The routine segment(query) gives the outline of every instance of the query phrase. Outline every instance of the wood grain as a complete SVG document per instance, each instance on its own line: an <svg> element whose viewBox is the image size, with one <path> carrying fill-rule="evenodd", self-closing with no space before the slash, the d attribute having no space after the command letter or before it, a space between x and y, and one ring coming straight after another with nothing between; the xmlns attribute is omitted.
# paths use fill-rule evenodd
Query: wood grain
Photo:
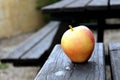
<svg viewBox="0 0 120 80"><path fill-rule="evenodd" d="M112 76L113 80L119 80L120 78L120 43L116 43L118 42L114 43L110 43L109 45L109 49L110 59L111 64Z"/></svg>
<svg viewBox="0 0 120 80"><path fill-rule="evenodd" d="M104 10L108 9L108 0L93 0L87 5L87 9L92 10L103 10L106 9Z"/></svg>
<svg viewBox="0 0 120 80"><path fill-rule="evenodd" d="M49 33L53 31L54 28L55 30L56 26L57 28L60 23L56 21L51 21L50 23L45 26L32 36L24 42L19 45L16 49L9 53L4 55L1 59L2 62L7 62L17 60L22 56L26 54L28 52L42 40L48 35L49 35Z"/></svg>
<svg viewBox="0 0 120 80"><path fill-rule="evenodd" d="M110 0L110 8L113 9L120 9L120 0Z"/></svg>
<svg viewBox="0 0 120 80"><path fill-rule="evenodd" d="M73 64L70 60L65 54L62 50L60 45L55 46L55 47L48 59L42 68L37 75L35 79L36 80L105 80L105 65L104 61L103 44L101 43L99 43L95 45L95 48L92 56L88 62L86 63L80 64L74 63Z"/></svg>
<svg viewBox="0 0 120 80"><path fill-rule="evenodd" d="M55 10L59 11L67 5L68 5L75 1L76 0L62 0L58 2L44 7L41 9L43 12L48 11L46 12L53 11L57 11Z"/></svg>
<svg viewBox="0 0 120 80"><path fill-rule="evenodd" d="M45 51L47 51L47 48L48 50L50 46L56 33L58 29L58 27L56 27L52 30L53 31L48 34L50 35L48 35L43 39L39 42L36 44L38 45L36 45L24 55L19 58L21 59L38 59L42 56Z"/></svg>
<svg viewBox="0 0 120 80"><path fill-rule="evenodd" d="M92 0L75 0L77 1L73 2L70 4L66 6L65 7L66 11L67 10L76 11L74 10L80 11L85 10L86 5Z"/></svg>
<svg viewBox="0 0 120 80"><path fill-rule="evenodd" d="M98 0L100 1L96 0L63 0L61 1L60 1L56 3L46 6L41 9L43 13L44 12L50 13L55 12L61 12L68 11L66 12L70 11L74 12L72 11L78 11L85 10L87 6L88 11L89 10L91 9L92 10L102 10L100 9L104 10L102 9L108 9L108 0Z"/></svg>

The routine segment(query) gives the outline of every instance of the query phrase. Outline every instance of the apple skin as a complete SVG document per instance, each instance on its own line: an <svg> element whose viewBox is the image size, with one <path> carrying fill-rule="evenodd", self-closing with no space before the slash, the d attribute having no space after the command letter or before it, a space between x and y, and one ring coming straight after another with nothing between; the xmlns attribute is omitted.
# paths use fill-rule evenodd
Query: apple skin
<svg viewBox="0 0 120 80"><path fill-rule="evenodd" d="M78 27L74 27L73 30L70 29L66 31L63 35L61 39L61 46L66 55L70 58L71 61L77 63L81 63L88 62L88 61L91 56L94 49L95 42L94 37L94 36L91 30L85 26L76 26Z"/></svg>

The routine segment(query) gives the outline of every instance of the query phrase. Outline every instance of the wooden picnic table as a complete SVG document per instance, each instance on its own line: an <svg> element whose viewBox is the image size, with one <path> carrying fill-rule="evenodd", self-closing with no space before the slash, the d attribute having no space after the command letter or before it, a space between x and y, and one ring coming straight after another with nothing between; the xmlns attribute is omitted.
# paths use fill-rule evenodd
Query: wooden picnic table
<svg viewBox="0 0 120 80"><path fill-rule="evenodd" d="M107 77L107 76L111 77L108 79L113 80L119 80L120 78L120 42L111 42L113 43L109 43L108 50L109 54L108 54L109 56L107 57L104 52L104 47L103 43L96 43L95 46L94 50L91 57L90 58L87 63L80 64L76 63L72 63L71 61L66 55L62 49L60 44L57 44L54 48L49 57L46 61L42 68L39 71L34 80L108 80ZM112 75L110 76L105 74L108 73L105 67L109 65L110 67L110 71L108 72Z"/></svg>
<svg viewBox="0 0 120 80"><path fill-rule="evenodd" d="M91 57L87 63L80 64L76 63L72 63L71 61L66 55L61 48L60 44L56 45L49 57L41 69L38 73L34 80L105 80L105 60L104 56L105 58L103 47L103 43L96 43L95 46L93 53Z"/></svg>
<svg viewBox="0 0 120 80"><path fill-rule="evenodd" d="M105 55L104 50L104 43L96 43L95 46L93 53L91 57L87 63L81 64L72 63L70 59L66 56L61 47L60 44L57 44L54 48L50 54L50 55L43 66L39 71L35 78L35 80L106 80L106 77L109 75L106 75L106 66L108 66L108 64L111 68L110 71L111 77L112 75L111 80L119 80L120 76L119 65L120 58L119 60L120 52L120 43L113 43L109 45L109 55ZM52 20L57 20L62 22L64 27L59 27L57 34L59 34L64 30L66 29L65 27L70 24L74 25L75 26L79 25L79 23L83 20L87 20L96 19L97 21L97 27L98 33L97 37L98 42L103 42L103 37L104 37L103 33L104 29L109 28L116 28L114 25L114 27L107 24L106 24L105 20L108 18L120 18L120 0L62 0L58 2L44 7L41 9L43 13L51 14L50 15ZM56 36L57 40L59 40L61 39L57 37L57 35ZM91 25L87 26L89 27L93 26Z"/></svg>
<svg viewBox="0 0 120 80"><path fill-rule="evenodd" d="M88 20L95 19L97 22L97 27L96 27L98 31L98 36L97 41L99 42L103 42L103 36L104 38L103 32L105 28L116 28L116 27L112 25L112 26L106 24L105 19L110 18L120 18L120 0L62 0L58 2L44 7L41 9L43 13L46 13L51 15L51 19L54 20L59 20L63 22L68 22L68 26L70 24L74 24L72 25L76 26L83 20L90 21ZM92 27L90 26L92 25L88 26L88 27Z"/></svg>
<svg viewBox="0 0 120 80"><path fill-rule="evenodd" d="M1 61L4 62L11 62L15 65L19 65L18 66L22 64L27 65L31 65L40 64L43 62L42 66L36 76L34 80L106 80L106 71L105 67L107 66L106 62L110 65L111 69L112 80L119 80L120 78L120 65L119 67L120 61L120 43L111 43L109 46L109 52L108 63L106 60L106 56L104 52L103 33L104 28L107 26L105 22L106 17L107 18L115 18L113 17L119 18L120 10L120 0L63 0L61 1L42 8L43 13L48 13L51 15L51 19L54 20L58 20L58 22L54 21L53 21L49 23L43 28L30 38L27 40L12 52L2 57ZM62 35L66 30L68 25L71 24L76 27L84 19L88 20L92 19L96 19L97 20L98 38L97 37L98 42L103 42L101 43L97 43L96 41L95 47L93 53L91 57L87 63L80 64L76 63L72 63L70 59L66 56L61 47L60 44L57 44L53 50L53 46L57 43L59 43ZM45 33L41 35L40 36L41 33ZM91 24L89 27L92 26Z"/></svg>

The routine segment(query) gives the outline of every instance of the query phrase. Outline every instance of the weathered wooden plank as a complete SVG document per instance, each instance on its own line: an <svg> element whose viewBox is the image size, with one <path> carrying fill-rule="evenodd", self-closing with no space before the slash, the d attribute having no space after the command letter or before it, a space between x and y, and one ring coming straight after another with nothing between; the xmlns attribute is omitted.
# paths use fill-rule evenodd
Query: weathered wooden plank
<svg viewBox="0 0 120 80"><path fill-rule="evenodd" d="M39 42L38 43L35 47L34 45L34 48L33 48L28 52L24 55L20 57L22 58L19 59L27 60L32 59L30 60L35 59L33 60L38 59L39 59L47 49L49 49L50 46L56 33L58 29L58 27L55 27L57 28L53 28L55 29L51 31L53 32L47 33L50 35L47 36Z"/></svg>
<svg viewBox="0 0 120 80"><path fill-rule="evenodd" d="M70 10L73 11L77 10L80 11L85 10L86 5L92 0L76 0L76 1L66 6L65 5L66 10Z"/></svg>
<svg viewBox="0 0 120 80"><path fill-rule="evenodd" d="M100 43L96 44L96 45L92 56L88 62L83 64L76 64L71 62L70 60L65 54L62 50L60 45L57 45L54 49L46 62L42 68L37 75L35 79L36 80L105 80L105 65L104 61L103 44L101 43Z"/></svg>
<svg viewBox="0 0 120 80"><path fill-rule="evenodd" d="M59 11L67 5L68 5L76 0L61 0L61 1L54 3L50 5L46 6L41 9L43 13L44 12L57 11L55 10Z"/></svg>
<svg viewBox="0 0 120 80"><path fill-rule="evenodd" d="M87 9L90 10L104 10L108 9L108 0L93 0L87 5Z"/></svg>
<svg viewBox="0 0 120 80"><path fill-rule="evenodd" d="M109 48L110 60L111 64L112 76L113 80L119 80L120 78L120 43L111 43L109 44Z"/></svg>
<svg viewBox="0 0 120 80"><path fill-rule="evenodd" d="M110 0L110 8L113 9L120 9L120 0Z"/></svg>
<svg viewBox="0 0 120 80"><path fill-rule="evenodd" d="M114 5L120 5L120 0L110 0L110 4L111 6Z"/></svg>
<svg viewBox="0 0 120 80"><path fill-rule="evenodd" d="M47 34L49 35L44 38L39 42L38 42L36 46L35 46L25 54L19 58L17 59L12 60L13 65L16 66L38 66L39 64L39 66L43 64L49 55L49 53L47 51L50 47L55 35L56 35L56 34L58 27L56 27L56 28L52 30L53 31Z"/></svg>
<svg viewBox="0 0 120 80"><path fill-rule="evenodd" d="M1 58L1 61L6 62L4 61L8 61L8 62L12 60L17 59L26 53L30 50L39 42L46 36L47 36L49 32L51 32L54 28L59 26L60 23L57 21L53 21L49 23L45 26L32 36L24 42L19 45L16 49L9 53L5 55Z"/></svg>

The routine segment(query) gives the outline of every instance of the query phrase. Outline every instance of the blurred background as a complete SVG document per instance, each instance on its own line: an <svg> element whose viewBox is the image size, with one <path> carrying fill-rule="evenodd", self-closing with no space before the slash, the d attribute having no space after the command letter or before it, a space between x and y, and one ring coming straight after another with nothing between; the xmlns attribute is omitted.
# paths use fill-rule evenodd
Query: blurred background
<svg viewBox="0 0 120 80"><path fill-rule="evenodd" d="M53 3L60 0L0 0L0 56L9 52L15 49L17 45L18 45L24 41L31 36L38 30L48 22L50 18L49 15L42 14L40 10L43 6ZM33 67L14 67L14 66L10 64L6 64L0 63L0 80L33 80L36 74L39 69L39 66ZM104 37L105 53L107 53L108 43L111 42L120 41L120 29L107 29L109 30L104 30ZM120 23L120 19L109 19L105 21L110 24L115 23L117 24ZM109 71L109 67L107 67L107 75L109 75L108 78L106 79L110 80L109 76L110 76ZM93 30L94 35L96 36L96 31ZM18 73L19 71L19 75Z"/></svg>
<svg viewBox="0 0 120 80"><path fill-rule="evenodd" d="M43 7L44 6L55 2L59 0L0 0L0 56L9 52L15 49L17 45L18 45L34 34L34 33L47 23L49 20L49 15L43 15L40 10L42 6ZM33 80L36 74L39 69L39 67L15 67L11 64L6 64L0 63L0 80ZM18 73L19 71L19 75Z"/></svg>

